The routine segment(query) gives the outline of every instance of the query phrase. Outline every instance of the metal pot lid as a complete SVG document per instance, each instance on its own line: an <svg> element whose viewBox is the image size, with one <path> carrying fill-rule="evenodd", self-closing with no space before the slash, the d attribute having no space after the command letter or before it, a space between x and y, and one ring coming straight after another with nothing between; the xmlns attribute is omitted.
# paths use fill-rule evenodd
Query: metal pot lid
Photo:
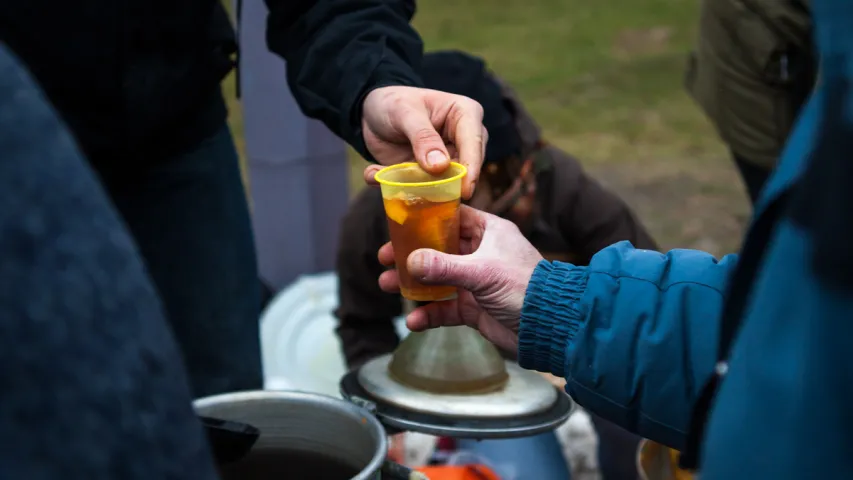
<svg viewBox="0 0 853 480"><path fill-rule="evenodd" d="M547 410L557 399L558 394L553 385L537 373L525 370L511 362L505 362L508 378L504 386L498 390L477 394L466 393L462 394L438 393L417 389L398 382L389 373L389 364L393 355L387 354L369 361L358 371L358 379L362 387L373 396L407 410L459 418L509 418L537 413Z"/></svg>
<svg viewBox="0 0 853 480"><path fill-rule="evenodd" d="M510 379L502 391L464 395L436 394L414 389L398 383L388 375L387 368L391 355L385 355L369 362L357 371L348 373L341 381L341 392L344 397L373 411L382 423L394 429L444 436L466 438L507 438L533 435L556 428L568 418L575 405L569 396L552 385L538 373L527 371L510 362L506 363Z"/></svg>

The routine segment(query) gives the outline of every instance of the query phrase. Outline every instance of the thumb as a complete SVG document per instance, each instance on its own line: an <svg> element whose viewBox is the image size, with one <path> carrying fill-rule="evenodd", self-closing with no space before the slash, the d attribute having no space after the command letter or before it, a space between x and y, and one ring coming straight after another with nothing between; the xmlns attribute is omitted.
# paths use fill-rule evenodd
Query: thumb
<svg viewBox="0 0 853 480"><path fill-rule="evenodd" d="M449 165L449 155L443 140L433 125L425 108L413 108L402 115L400 129L407 138L411 144L415 158L423 169L434 174L443 172Z"/></svg>
<svg viewBox="0 0 853 480"><path fill-rule="evenodd" d="M448 254L429 249L419 249L411 253L406 261L409 274L418 281L425 284L448 285L459 287L471 291L478 290L479 269L475 259L472 259L470 254L465 256Z"/></svg>

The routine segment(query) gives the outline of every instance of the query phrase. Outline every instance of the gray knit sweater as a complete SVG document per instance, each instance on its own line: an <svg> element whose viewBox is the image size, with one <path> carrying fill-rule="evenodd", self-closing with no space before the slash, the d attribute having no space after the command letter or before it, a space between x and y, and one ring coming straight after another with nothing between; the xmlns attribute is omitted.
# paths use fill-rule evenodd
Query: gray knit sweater
<svg viewBox="0 0 853 480"><path fill-rule="evenodd" d="M67 131L18 62L0 44L0 480L83 479L89 480L180 479L204 480L216 478L203 433L192 411L185 373L156 296L129 235Z"/></svg>

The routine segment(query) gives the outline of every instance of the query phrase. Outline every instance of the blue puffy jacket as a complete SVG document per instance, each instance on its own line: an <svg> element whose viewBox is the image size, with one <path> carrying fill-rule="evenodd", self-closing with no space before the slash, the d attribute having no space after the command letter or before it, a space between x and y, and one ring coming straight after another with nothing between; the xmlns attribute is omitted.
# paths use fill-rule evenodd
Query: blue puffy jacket
<svg viewBox="0 0 853 480"><path fill-rule="evenodd" d="M831 97L830 87L846 86L853 74L853 3L841 0L812 0L812 5L821 65L821 78L795 129L778 166L758 202L742 258L731 255L718 260L703 252L678 249L665 254L633 248L625 241L600 251L587 268L549 261L539 264L527 290L519 335L519 363L526 368L548 371L567 379L567 392L586 408L645 437L682 450L693 409L706 382L715 371L724 307L738 297L744 308L737 314L738 329L727 355L728 369L713 400L702 442L702 480L853 478L853 288L836 285L820 275L814 259L829 254L848 265L853 242L829 251L814 231L801 225L790 212L789 196L799 192L810 166L827 155L853 163L853 95ZM814 215L834 214L834 224L853 231L853 193L838 191L827 197L846 199L815 206ZM727 288L747 263L752 265L748 282ZM827 129L844 129L847 139L824 140L822 136ZM817 167L817 174L808 178L833 179Z"/></svg>

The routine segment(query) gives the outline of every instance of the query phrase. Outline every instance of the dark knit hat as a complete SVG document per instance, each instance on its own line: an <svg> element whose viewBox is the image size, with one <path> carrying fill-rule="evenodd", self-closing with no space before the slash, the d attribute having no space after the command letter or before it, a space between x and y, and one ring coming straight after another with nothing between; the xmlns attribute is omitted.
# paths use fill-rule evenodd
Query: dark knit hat
<svg viewBox="0 0 853 480"><path fill-rule="evenodd" d="M522 153L522 143L509 102L504 96L501 87L488 71L483 60L460 51L438 51L425 54L422 63L421 74L427 88L466 96L479 102L484 110L484 125L489 133L485 159L486 162L497 162Z"/></svg>

